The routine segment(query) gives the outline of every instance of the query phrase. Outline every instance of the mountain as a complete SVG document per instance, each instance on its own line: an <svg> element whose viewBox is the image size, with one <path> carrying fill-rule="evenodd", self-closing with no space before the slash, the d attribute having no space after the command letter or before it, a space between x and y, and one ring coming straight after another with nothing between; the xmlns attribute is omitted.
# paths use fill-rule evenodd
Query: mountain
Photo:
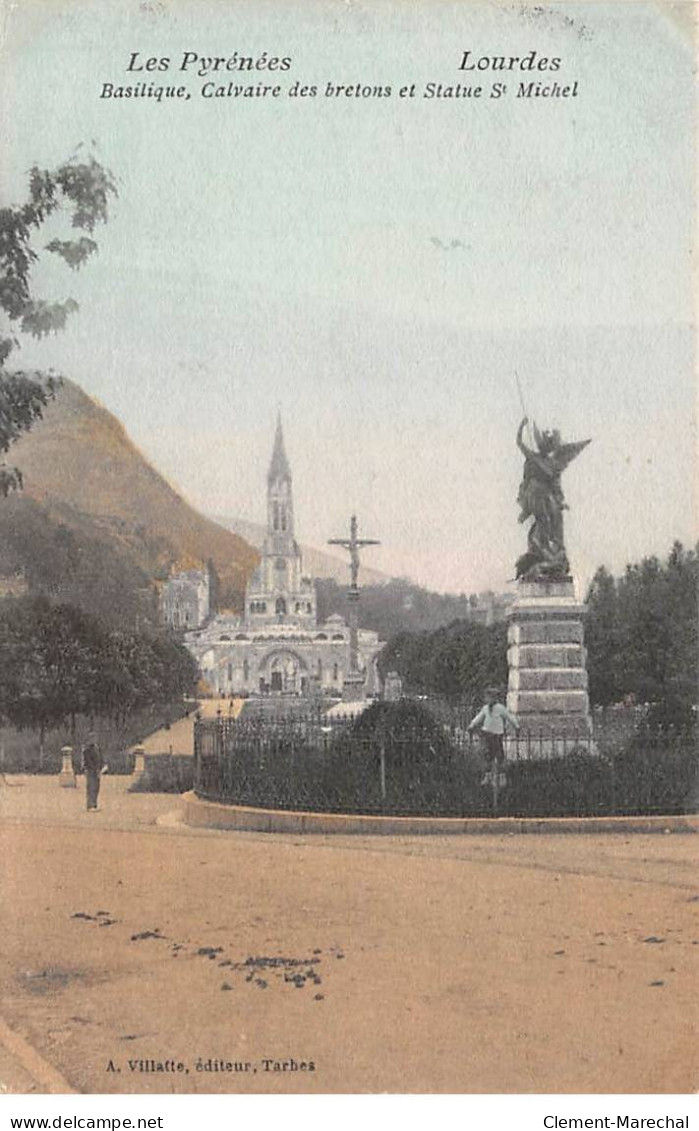
<svg viewBox="0 0 699 1131"><path fill-rule="evenodd" d="M349 557L345 560L310 546L301 545L304 573L314 578L331 579L342 585L349 584ZM237 534L256 549L261 549L266 533L266 528L263 524L230 517L212 516L214 521ZM389 580L388 575L366 566L362 563L360 574L361 583L368 585L381 585Z"/></svg>
<svg viewBox="0 0 699 1131"><path fill-rule="evenodd" d="M65 379L54 400L46 409L43 418L13 446L8 458L22 470L24 485L22 493L0 501L0 568L5 575L20 570L25 573L31 589L49 591L65 599L67 590L79 596L82 589L91 589L78 604L88 607L101 604L106 615L118 612L129 620L138 606L150 620L155 606L154 581L167 577L171 567L189 568L212 560L219 578L223 603L240 607L246 581L259 557L247 541L198 513L148 463L128 437L119 421L72 382Z"/></svg>
<svg viewBox="0 0 699 1131"><path fill-rule="evenodd" d="M376 631L382 639L389 640L401 633L425 634L459 621L469 621L487 626L505 620L514 595L489 591L478 594L443 594L428 590L405 578L394 578L377 585L368 584L361 587L359 614L361 626ZM317 587L318 611L321 621L335 613L346 614L346 589L331 579L319 579Z"/></svg>

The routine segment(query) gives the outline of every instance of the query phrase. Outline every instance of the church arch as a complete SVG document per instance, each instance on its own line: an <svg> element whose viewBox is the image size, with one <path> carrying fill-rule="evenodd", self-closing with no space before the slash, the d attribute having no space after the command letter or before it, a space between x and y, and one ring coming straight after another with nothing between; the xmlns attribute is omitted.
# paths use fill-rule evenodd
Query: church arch
<svg viewBox="0 0 699 1131"><path fill-rule="evenodd" d="M296 651L286 648L278 648L270 651L261 660L259 666L260 683L265 685L274 694L299 694L307 683L308 670L306 662Z"/></svg>

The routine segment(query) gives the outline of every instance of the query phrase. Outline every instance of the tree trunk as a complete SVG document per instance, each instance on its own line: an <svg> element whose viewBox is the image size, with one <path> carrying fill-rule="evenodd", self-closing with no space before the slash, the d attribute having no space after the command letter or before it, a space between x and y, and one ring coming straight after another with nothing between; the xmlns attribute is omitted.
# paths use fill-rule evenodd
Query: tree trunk
<svg viewBox="0 0 699 1131"><path fill-rule="evenodd" d="M45 724L42 722L39 729L39 771L41 772L44 766L45 744Z"/></svg>

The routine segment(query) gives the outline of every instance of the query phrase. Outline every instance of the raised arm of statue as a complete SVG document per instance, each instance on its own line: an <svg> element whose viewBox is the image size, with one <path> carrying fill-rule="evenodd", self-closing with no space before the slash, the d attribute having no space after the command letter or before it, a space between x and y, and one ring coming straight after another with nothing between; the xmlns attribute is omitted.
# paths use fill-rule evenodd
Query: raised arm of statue
<svg viewBox="0 0 699 1131"><path fill-rule="evenodd" d="M551 481L558 473L557 467L547 454L542 450L540 440L541 435L538 430L536 424L533 425L534 436L537 442L538 448L531 448L524 442L523 435L524 429L529 423L528 417L524 417L520 424L517 435L517 445L525 458L525 468L524 472L525 478L534 475L546 481Z"/></svg>
<svg viewBox="0 0 699 1131"><path fill-rule="evenodd" d="M532 452L523 441L523 434L525 427L529 424L528 417L525 416L520 423L517 435L517 445L522 452L526 457L532 455Z"/></svg>

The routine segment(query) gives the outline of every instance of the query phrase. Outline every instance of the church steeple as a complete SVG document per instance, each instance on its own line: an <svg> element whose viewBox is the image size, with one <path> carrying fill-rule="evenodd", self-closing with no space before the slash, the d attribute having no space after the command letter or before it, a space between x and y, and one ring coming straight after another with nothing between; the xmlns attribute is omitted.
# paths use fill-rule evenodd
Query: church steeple
<svg viewBox="0 0 699 1131"><path fill-rule="evenodd" d="M278 413L273 451L268 473L268 517L267 544L269 552L293 554L298 552L293 536L294 532L292 487L292 475L284 444L281 415Z"/></svg>
<svg viewBox="0 0 699 1131"><path fill-rule="evenodd" d="M294 538L294 518L291 468L285 450L280 413L277 418L273 450L267 478L267 531L262 548L261 561L248 585L246 593L246 623L253 625L314 625L316 620L316 600L314 583L303 575L300 549Z"/></svg>
<svg viewBox="0 0 699 1131"><path fill-rule="evenodd" d="M291 472L287 456L285 451L281 417L281 413L278 413L274 444L272 456L268 473L268 484L271 486L273 482L283 480L291 481Z"/></svg>

